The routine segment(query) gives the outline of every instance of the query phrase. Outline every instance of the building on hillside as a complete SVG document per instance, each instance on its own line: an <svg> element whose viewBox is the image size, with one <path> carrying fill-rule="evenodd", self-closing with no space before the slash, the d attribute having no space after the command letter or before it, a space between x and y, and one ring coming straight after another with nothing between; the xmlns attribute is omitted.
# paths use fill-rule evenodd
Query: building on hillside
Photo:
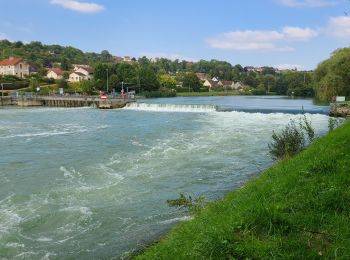
<svg viewBox="0 0 350 260"><path fill-rule="evenodd" d="M197 78L201 81L203 81L207 80L207 75L204 73L196 73Z"/></svg>
<svg viewBox="0 0 350 260"><path fill-rule="evenodd" d="M246 66L245 68L244 66L244 71L247 72L255 72L255 67L251 66Z"/></svg>
<svg viewBox="0 0 350 260"><path fill-rule="evenodd" d="M47 78L56 79L54 80L61 79L63 78L63 71L59 68L50 68L52 69L48 69L47 74Z"/></svg>
<svg viewBox="0 0 350 260"><path fill-rule="evenodd" d="M0 61L0 75L11 75L16 76L20 78L23 78L30 75L30 64L23 60L24 59L11 57L7 59Z"/></svg>
<svg viewBox="0 0 350 260"><path fill-rule="evenodd" d="M218 87L223 87L222 83L219 81L209 80L205 80L205 83L204 81L203 86L208 87L209 89L210 92L213 89L211 88Z"/></svg>
<svg viewBox="0 0 350 260"><path fill-rule="evenodd" d="M118 63L125 62L130 64L134 62L135 60L135 58L131 58L130 56L119 57L121 56L114 56L113 59L115 63Z"/></svg>
<svg viewBox="0 0 350 260"><path fill-rule="evenodd" d="M94 71L90 66L86 65L74 65L74 67L73 71L69 76L69 81L72 82L77 82L85 80L92 80Z"/></svg>
<svg viewBox="0 0 350 260"><path fill-rule="evenodd" d="M70 74L69 77L69 82L78 82L82 81L87 80L86 77L86 75L80 72L74 72Z"/></svg>
<svg viewBox="0 0 350 260"><path fill-rule="evenodd" d="M216 77L214 77L213 76L212 81L218 82L220 80Z"/></svg>

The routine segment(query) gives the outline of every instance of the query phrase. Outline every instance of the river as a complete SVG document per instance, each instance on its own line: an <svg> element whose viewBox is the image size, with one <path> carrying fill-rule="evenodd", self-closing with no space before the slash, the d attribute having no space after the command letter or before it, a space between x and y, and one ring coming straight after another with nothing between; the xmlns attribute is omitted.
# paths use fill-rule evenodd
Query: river
<svg viewBox="0 0 350 260"><path fill-rule="evenodd" d="M320 136L326 133L328 124L327 107L314 106L309 99L286 99L282 97L197 97L144 100L144 104L118 110L99 110L91 108L0 108L0 259L108 259L112 257L119 257L139 248L158 238L177 222L188 219L186 212L167 207L166 199L177 198L180 192L196 197L202 196L212 200L220 198L229 191L235 189L273 163L267 148L273 130L281 129L291 120L301 118L300 112L305 111Z"/></svg>

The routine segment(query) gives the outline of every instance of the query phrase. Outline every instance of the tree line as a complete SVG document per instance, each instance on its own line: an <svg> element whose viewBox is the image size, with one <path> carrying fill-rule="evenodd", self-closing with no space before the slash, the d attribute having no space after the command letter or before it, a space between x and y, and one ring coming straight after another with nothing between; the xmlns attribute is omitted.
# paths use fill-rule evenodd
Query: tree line
<svg viewBox="0 0 350 260"><path fill-rule="evenodd" d="M66 71L70 70L73 64L87 64L95 68L94 82L83 84L85 89L94 89L101 90L106 89L107 80L111 90L121 91L122 86L129 87L141 92L149 92L162 90L182 92L189 91L208 91L202 84L195 73L204 73L208 79L215 77L221 80L241 82L249 89L251 94L268 94L289 95L305 97L317 97L321 100L328 101L335 95L350 96L350 48L336 50L329 59L319 64L315 71L279 71L271 67L264 67L260 72L252 71L243 67L239 64L233 65L225 61L213 60L208 61L204 60L193 62L182 60L172 60L164 58L148 59L147 57L133 58L131 62L125 62L115 63L112 55L106 49L100 53L84 52L76 48L57 45L45 45L37 41L26 44L19 42L11 42L3 39L0 43L0 60L11 56L23 58L37 67L39 77L43 77L47 74L45 68L51 67L56 64L60 64L61 68Z"/></svg>

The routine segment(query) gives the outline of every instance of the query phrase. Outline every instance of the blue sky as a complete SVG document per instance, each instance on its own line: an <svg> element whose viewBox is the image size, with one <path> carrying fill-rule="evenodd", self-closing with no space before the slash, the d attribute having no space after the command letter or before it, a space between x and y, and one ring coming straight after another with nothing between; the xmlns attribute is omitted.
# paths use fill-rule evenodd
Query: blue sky
<svg viewBox="0 0 350 260"><path fill-rule="evenodd" d="M350 46L350 18L344 12L350 11L350 2L346 0L190 0L73 0L0 0L1 12L0 39L6 38L13 41L19 40L26 42L37 40L47 44L57 44L73 46L83 50L99 52L105 49L118 56L128 55L136 57L142 56L175 58L192 60L207 59L220 59L236 64L259 66L292 67L296 66L302 69L313 69L321 61L327 58L337 48Z"/></svg>

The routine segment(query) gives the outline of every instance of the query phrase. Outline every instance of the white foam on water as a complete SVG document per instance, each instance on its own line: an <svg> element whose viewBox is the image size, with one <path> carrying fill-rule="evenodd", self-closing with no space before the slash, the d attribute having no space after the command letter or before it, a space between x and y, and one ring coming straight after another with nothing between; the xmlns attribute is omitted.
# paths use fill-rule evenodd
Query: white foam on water
<svg viewBox="0 0 350 260"><path fill-rule="evenodd" d="M76 212L80 213L83 217L91 217L93 213L92 212L90 208L82 206L70 206L72 207L68 207L58 210L61 212Z"/></svg>
<svg viewBox="0 0 350 260"><path fill-rule="evenodd" d="M129 110L147 111L160 112L186 112L203 113L207 113L216 111L216 106L210 105L199 105L177 104L157 104L139 103L133 102L135 103L130 103L125 107L122 109Z"/></svg>
<svg viewBox="0 0 350 260"><path fill-rule="evenodd" d="M6 247L15 248L23 248L26 246L24 244L12 242L8 242L7 244L6 242Z"/></svg>
<svg viewBox="0 0 350 260"><path fill-rule="evenodd" d="M160 224L171 224L176 222L180 222L189 221L193 219L195 217L191 216L186 216L182 217L178 217L162 221L158 222Z"/></svg>

